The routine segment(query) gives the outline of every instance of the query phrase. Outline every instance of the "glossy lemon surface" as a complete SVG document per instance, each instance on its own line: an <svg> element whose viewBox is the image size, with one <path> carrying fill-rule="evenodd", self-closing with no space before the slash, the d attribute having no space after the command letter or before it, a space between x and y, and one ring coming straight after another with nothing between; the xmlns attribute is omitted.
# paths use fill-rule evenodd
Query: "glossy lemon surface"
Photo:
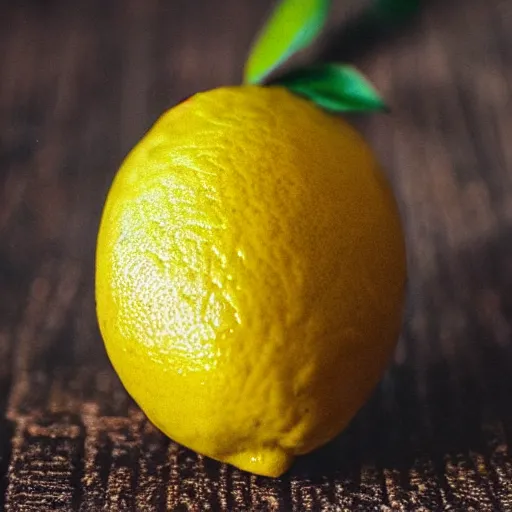
<svg viewBox="0 0 512 512"><path fill-rule="evenodd" d="M200 93L164 114L125 160L114 181L103 212L97 247L96 299L99 323L109 357L127 390L156 426L176 441L200 453L261 475L278 476L288 469L296 455L304 454L329 441L347 425L379 380L393 350L400 330L406 270L403 236L394 198L368 145L350 125L280 87L241 86Z"/></svg>

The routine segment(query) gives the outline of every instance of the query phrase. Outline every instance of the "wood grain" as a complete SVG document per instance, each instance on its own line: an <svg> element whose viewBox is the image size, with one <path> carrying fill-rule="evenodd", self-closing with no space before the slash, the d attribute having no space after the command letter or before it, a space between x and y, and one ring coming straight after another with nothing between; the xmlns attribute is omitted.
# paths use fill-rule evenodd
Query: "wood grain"
<svg viewBox="0 0 512 512"><path fill-rule="evenodd" d="M371 78L392 106L392 115L354 120L375 147L394 186L406 227L410 275L407 316L394 362L378 390L345 433L324 448L299 460L290 473L276 480L253 476L197 455L169 440L153 427L126 394L108 362L96 325L93 288L95 238L104 197L121 159L163 111L195 91L238 82L250 42L272 1L228 0L76 0L0 2L0 507L13 512L57 510L100 511L204 510L245 511L439 510L512 511L512 461L509 444L512 427L512 0L425 1L421 14L406 28L378 30L364 36L341 36L335 25L308 58L355 61ZM356 9L336 10L336 24L350 18L356 26Z"/></svg>

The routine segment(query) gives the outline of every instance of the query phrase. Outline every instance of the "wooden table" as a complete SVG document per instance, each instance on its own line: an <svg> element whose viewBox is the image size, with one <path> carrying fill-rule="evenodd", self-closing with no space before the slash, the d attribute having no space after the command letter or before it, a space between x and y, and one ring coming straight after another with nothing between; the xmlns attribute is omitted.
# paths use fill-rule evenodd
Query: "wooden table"
<svg viewBox="0 0 512 512"><path fill-rule="evenodd" d="M373 116L358 123L381 157L397 194L407 231L410 273L407 318L393 365L375 395L344 434L328 446L300 460L289 474L275 480L253 476L196 455L168 440L151 425L126 394L108 362L95 322L93 291L95 237L104 197L121 159L163 111L194 91L238 82L249 45L269 6L270 0L75 0L0 2L0 497L0 505L13 512L58 510L109 511L196 510L325 510L437 510L484 511L512 510L512 460L508 444L512 422L512 0L429 1L410 28L372 38L336 38L336 29L318 51L321 58L351 59L369 75L391 104L393 114Z"/></svg>

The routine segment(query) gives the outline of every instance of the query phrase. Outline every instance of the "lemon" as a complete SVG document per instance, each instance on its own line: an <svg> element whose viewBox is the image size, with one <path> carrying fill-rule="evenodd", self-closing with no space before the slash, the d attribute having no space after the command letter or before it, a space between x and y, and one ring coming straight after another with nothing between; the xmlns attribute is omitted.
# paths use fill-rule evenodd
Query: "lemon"
<svg viewBox="0 0 512 512"><path fill-rule="evenodd" d="M200 93L164 114L124 161L109 192L101 222L97 246L96 299L99 324L110 360L127 390L159 429L176 441L200 453L257 474L279 476L289 468L295 456L309 452L335 437L358 411L382 375L400 332L406 270L404 244L398 212L391 192L368 146L352 127L281 87L239 86Z"/></svg>

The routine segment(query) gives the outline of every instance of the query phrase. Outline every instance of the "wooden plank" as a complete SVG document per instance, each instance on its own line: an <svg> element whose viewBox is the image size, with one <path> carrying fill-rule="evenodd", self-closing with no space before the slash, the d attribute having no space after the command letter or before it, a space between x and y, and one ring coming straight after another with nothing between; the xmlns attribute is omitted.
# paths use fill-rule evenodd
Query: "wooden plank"
<svg viewBox="0 0 512 512"><path fill-rule="evenodd" d="M18 422L12 442L13 446L9 471L9 483L6 495L6 511L24 512L46 510L71 510L79 498L77 482L81 471L82 443L83 437L80 426L69 422L48 421L50 426L23 419Z"/></svg>

